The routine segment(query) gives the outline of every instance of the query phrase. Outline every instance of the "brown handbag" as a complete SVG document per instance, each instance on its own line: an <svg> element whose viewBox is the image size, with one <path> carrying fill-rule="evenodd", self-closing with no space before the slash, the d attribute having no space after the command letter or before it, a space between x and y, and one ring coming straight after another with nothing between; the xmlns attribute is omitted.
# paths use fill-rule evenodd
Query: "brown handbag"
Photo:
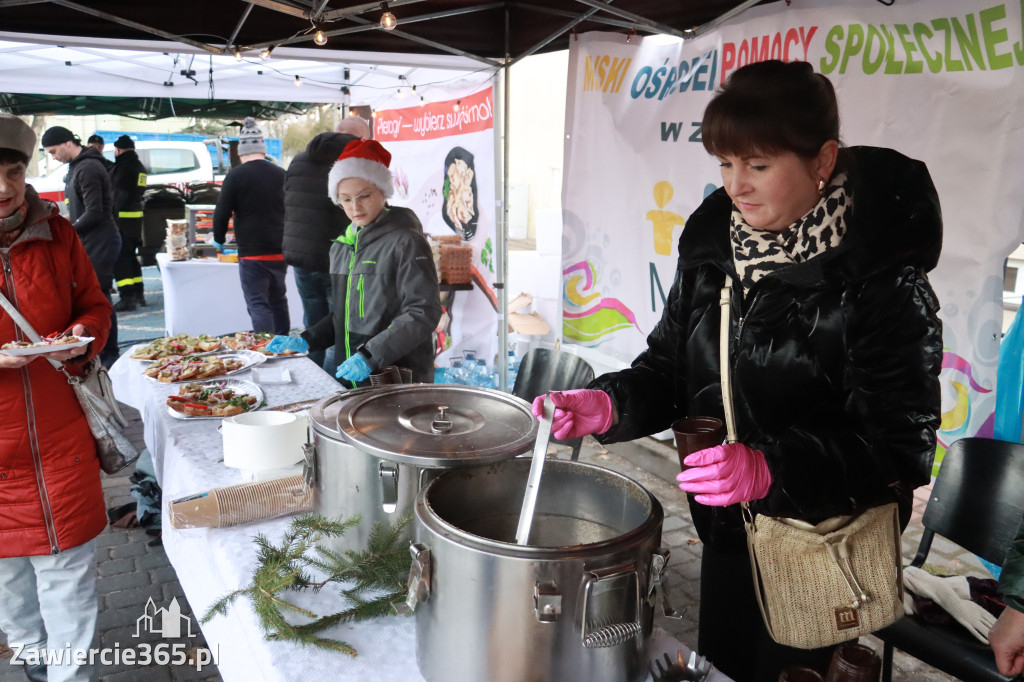
<svg viewBox="0 0 1024 682"><path fill-rule="evenodd" d="M777 643L803 649L812 649L834 645L889 626L904 615L900 531L897 506L895 502L870 509L854 517L833 517L814 526L802 521L754 514L746 502L742 505L755 592L767 631ZM727 276L721 295L721 321L720 354L722 391L728 443L737 442L728 350L730 315L731 278Z"/></svg>

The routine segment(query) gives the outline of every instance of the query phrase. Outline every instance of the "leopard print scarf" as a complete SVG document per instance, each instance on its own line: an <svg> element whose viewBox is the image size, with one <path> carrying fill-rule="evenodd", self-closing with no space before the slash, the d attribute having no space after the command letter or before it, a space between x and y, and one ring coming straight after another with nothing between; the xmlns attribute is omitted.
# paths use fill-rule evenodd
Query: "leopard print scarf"
<svg viewBox="0 0 1024 682"><path fill-rule="evenodd" d="M847 231L846 213L852 205L852 196L848 193L845 173L838 173L825 190L817 204L806 214L788 227L778 232L752 228L745 223L739 210L733 207L730 226L734 265L745 292L764 276L794 264L803 262L837 246L841 242Z"/></svg>

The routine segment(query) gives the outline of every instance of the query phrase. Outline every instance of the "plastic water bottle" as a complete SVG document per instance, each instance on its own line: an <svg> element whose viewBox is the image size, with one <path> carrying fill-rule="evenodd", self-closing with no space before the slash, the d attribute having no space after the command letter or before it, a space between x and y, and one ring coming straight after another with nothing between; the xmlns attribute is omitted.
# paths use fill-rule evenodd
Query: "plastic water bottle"
<svg viewBox="0 0 1024 682"><path fill-rule="evenodd" d="M459 357L454 357L449 359L450 365L447 375L447 379L446 383L459 384L465 384L466 374L463 359Z"/></svg>
<svg viewBox="0 0 1024 682"><path fill-rule="evenodd" d="M508 350L508 358L507 362L508 366L509 386L509 391L514 387L519 368L519 361L515 353L514 347Z"/></svg>

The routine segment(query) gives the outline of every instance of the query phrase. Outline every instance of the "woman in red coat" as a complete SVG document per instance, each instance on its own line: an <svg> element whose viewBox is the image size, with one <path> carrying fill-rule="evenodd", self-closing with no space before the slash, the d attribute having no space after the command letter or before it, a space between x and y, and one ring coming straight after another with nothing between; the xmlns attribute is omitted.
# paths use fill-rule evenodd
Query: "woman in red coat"
<svg viewBox="0 0 1024 682"><path fill-rule="evenodd" d="M94 539L105 527L106 517L95 446L83 412L67 379L40 355L14 356L0 353L0 625L30 680L90 680L93 666L68 664L46 666L43 649L89 650L95 630L97 613ZM27 161L35 152L35 133L19 118L0 114L0 291L41 335L64 332L96 338L87 346L49 353L45 357L65 362L70 373L102 349L109 330L111 309L75 230L51 202L41 200L25 179ZM12 317L0 307L0 345L27 339Z"/></svg>

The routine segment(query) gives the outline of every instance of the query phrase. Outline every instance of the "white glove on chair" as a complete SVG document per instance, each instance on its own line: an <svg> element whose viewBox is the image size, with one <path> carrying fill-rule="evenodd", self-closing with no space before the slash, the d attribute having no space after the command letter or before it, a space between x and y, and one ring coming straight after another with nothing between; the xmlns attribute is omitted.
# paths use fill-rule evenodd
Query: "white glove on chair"
<svg viewBox="0 0 1024 682"><path fill-rule="evenodd" d="M904 587L920 596L931 599L945 610L960 623L976 638L984 644L988 644L988 634L996 621L996 617L970 599L970 591L966 576L937 577L917 567L909 566L904 569ZM914 610L908 607L909 613Z"/></svg>

